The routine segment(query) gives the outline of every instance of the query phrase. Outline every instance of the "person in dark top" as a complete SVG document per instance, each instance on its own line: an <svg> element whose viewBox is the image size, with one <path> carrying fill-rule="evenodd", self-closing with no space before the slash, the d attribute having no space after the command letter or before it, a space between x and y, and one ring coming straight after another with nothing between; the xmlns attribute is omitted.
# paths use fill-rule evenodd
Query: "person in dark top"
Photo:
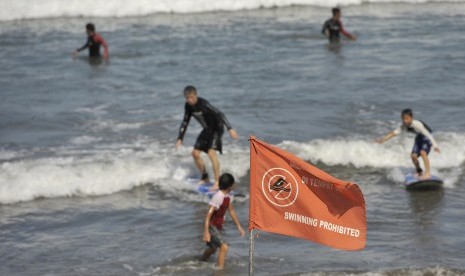
<svg viewBox="0 0 465 276"><path fill-rule="evenodd" d="M222 152L222 137L225 125L232 139L238 140L238 135L229 122L223 113L214 107L206 100L200 97L198 97L196 88L192 86L187 86L184 90L184 95L186 100L184 117L181 126L180 126L178 138L176 144L176 148L178 148L182 145L183 139L191 117L193 117L199 122L203 129L196 141L192 155L196 165L202 175L200 180L206 183L209 181L209 177L206 171L205 165L201 158L201 152L207 153L212 163L214 173L215 181L214 185L212 189L218 189L218 181L220 173L220 166L216 152L217 151Z"/></svg>
<svg viewBox="0 0 465 276"><path fill-rule="evenodd" d="M338 8L334 8L332 9L333 17L327 20L324 24L322 29L322 33L329 39L330 43L338 43L340 40L340 33L341 33L348 38L352 40L356 40L356 36L353 35L346 31L343 27L342 23L340 19L341 17L341 10Z"/></svg>
<svg viewBox="0 0 465 276"><path fill-rule="evenodd" d="M100 57L100 49L102 45L104 49L104 51L103 55L104 59L109 59L109 53L108 46L106 42L101 35L96 33L95 29L95 25L91 23L87 23L89 24L86 24L86 30L88 37L87 41L83 46L79 48L74 51L73 56L75 56L81 51L87 48L88 48L89 52L89 57Z"/></svg>

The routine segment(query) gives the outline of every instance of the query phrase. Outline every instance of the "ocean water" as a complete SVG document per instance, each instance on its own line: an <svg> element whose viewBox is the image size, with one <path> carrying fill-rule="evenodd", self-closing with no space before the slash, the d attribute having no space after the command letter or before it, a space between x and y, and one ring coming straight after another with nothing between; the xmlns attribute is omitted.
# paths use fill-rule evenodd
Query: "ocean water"
<svg viewBox="0 0 465 276"><path fill-rule="evenodd" d="M465 275L464 194L465 190L465 134L464 53L465 2L376 3L356 1L156 1L113 2L59 1L29 2L0 0L0 205L0 275L245 275L248 263L248 240L238 236L231 221L226 222L225 237L231 247L225 272L216 272L213 259L207 263L196 261L203 250L201 230L207 199L196 194L183 179L196 174L189 152L201 127L192 120L182 149L176 152L174 145L183 112L182 88L189 84L195 85L201 95L223 111L241 136L238 142L224 137L224 153L220 158L223 170L233 173L239 180L238 190L246 196L235 198L236 209L244 227L248 220L248 138L250 134L288 150L339 178L356 181L366 196L368 224L367 249L359 252L342 252L301 240L260 232L256 242L255 265L257 275ZM376 138L398 126L400 110L409 107L433 128L442 152L430 154L433 172L445 180L444 191L411 194L402 188L403 173L411 169L409 154L414 139L409 135L403 135L383 145L373 143ZM70 53L85 42L84 24L92 20L110 45L110 63L89 62L84 53L73 61ZM329 17L328 5L342 4L346 29L358 35L357 42L346 41L339 47L330 47L320 33L322 22Z"/></svg>

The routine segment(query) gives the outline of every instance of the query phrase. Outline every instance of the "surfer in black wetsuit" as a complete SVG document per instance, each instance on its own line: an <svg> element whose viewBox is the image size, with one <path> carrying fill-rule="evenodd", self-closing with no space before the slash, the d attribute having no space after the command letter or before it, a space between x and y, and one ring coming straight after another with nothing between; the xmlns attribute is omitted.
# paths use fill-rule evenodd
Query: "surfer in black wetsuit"
<svg viewBox="0 0 465 276"><path fill-rule="evenodd" d="M87 41L83 46L79 48L74 51L73 56L75 56L81 51L87 48L89 49L89 57L93 58L96 57L100 57L100 51L101 45L104 49L104 51L103 56L106 61L109 57L109 53L108 46L106 42L101 35L96 33L95 29L95 25L89 22L86 26L86 30L88 37Z"/></svg>
<svg viewBox="0 0 465 276"><path fill-rule="evenodd" d="M338 8L333 8L332 10L333 16L324 23L322 30L323 35L324 35L328 38L330 43L338 43L340 40L340 33L341 33L348 38L352 40L357 40L356 36L353 35L346 31L343 27L341 20L340 21L341 15L341 10Z"/></svg>
<svg viewBox="0 0 465 276"><path fill-rule="evenodd" d="M238 139L238 135L229 122L223 113L214 107L206 100L200 97L198 97L196 88L192 86L187 86L184 90L184 95L186 99L184 118L180 127L176 147L179 148L182 144L184 135L187 129L190 120L192 116L200 123L203 129L196 141L192 155L196 165L202 175L200 180L204 182L209 182L209 177L206 171L205 165L201 158L201 152L207 153L212 163L213 171L214 171L215 183L213 189L218 189L218 182L220 171L220 166L216 152L217 151L222 152L222 137L225 125L231 137L236 140Z"/></svg>

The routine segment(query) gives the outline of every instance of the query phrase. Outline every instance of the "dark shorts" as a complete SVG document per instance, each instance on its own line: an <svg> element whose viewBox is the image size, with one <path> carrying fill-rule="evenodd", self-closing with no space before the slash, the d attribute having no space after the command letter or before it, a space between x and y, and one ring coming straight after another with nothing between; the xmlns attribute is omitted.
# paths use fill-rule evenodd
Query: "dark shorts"
<svg viewBox="0 0 465 276"><path fill-rule="evenodd" d="M422 155L420 153L421 151L425 151L428 155L430 151L432 146L432 145L431 141L423 135L419 134L418 134L415 139L415 142L412 150L412 154L416 154L418 156Z"/></svg>
<svg viewBox="0 0 465 276"><path fill-rule="evenodd" d="M223 133L219 131L209 131L204 129L202 131L198 137L196 142L194 146L194 149L200 150L208 154L208 150L211 149L218 151L222 154L222 137Z"/></svg>
<svg viewBox="0 0 465 276"><path fill-rule="evenodd" d="M210 242L209 242L205 244L211 248L212 248L216 249L221 247L221 246L224 242L221 234L219 230L215 227L210 225L209 230L211 237Z"/></svg>

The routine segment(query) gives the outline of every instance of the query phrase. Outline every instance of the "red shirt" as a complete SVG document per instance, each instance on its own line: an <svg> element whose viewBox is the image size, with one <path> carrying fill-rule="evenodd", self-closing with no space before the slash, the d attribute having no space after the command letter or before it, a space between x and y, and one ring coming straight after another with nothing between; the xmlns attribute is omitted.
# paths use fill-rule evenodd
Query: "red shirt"
<svg viewBox="0 0 465 276"><path fill-rule="evenodd" d="M226 212L228 209L231 200L230 196L225 194L221 191L217 191L213 196L209 204L209 205L214 207L215 209L214 213L213 213L211 218L210 225L214 226L219 230L221 230L224 222Z"/></svg>

